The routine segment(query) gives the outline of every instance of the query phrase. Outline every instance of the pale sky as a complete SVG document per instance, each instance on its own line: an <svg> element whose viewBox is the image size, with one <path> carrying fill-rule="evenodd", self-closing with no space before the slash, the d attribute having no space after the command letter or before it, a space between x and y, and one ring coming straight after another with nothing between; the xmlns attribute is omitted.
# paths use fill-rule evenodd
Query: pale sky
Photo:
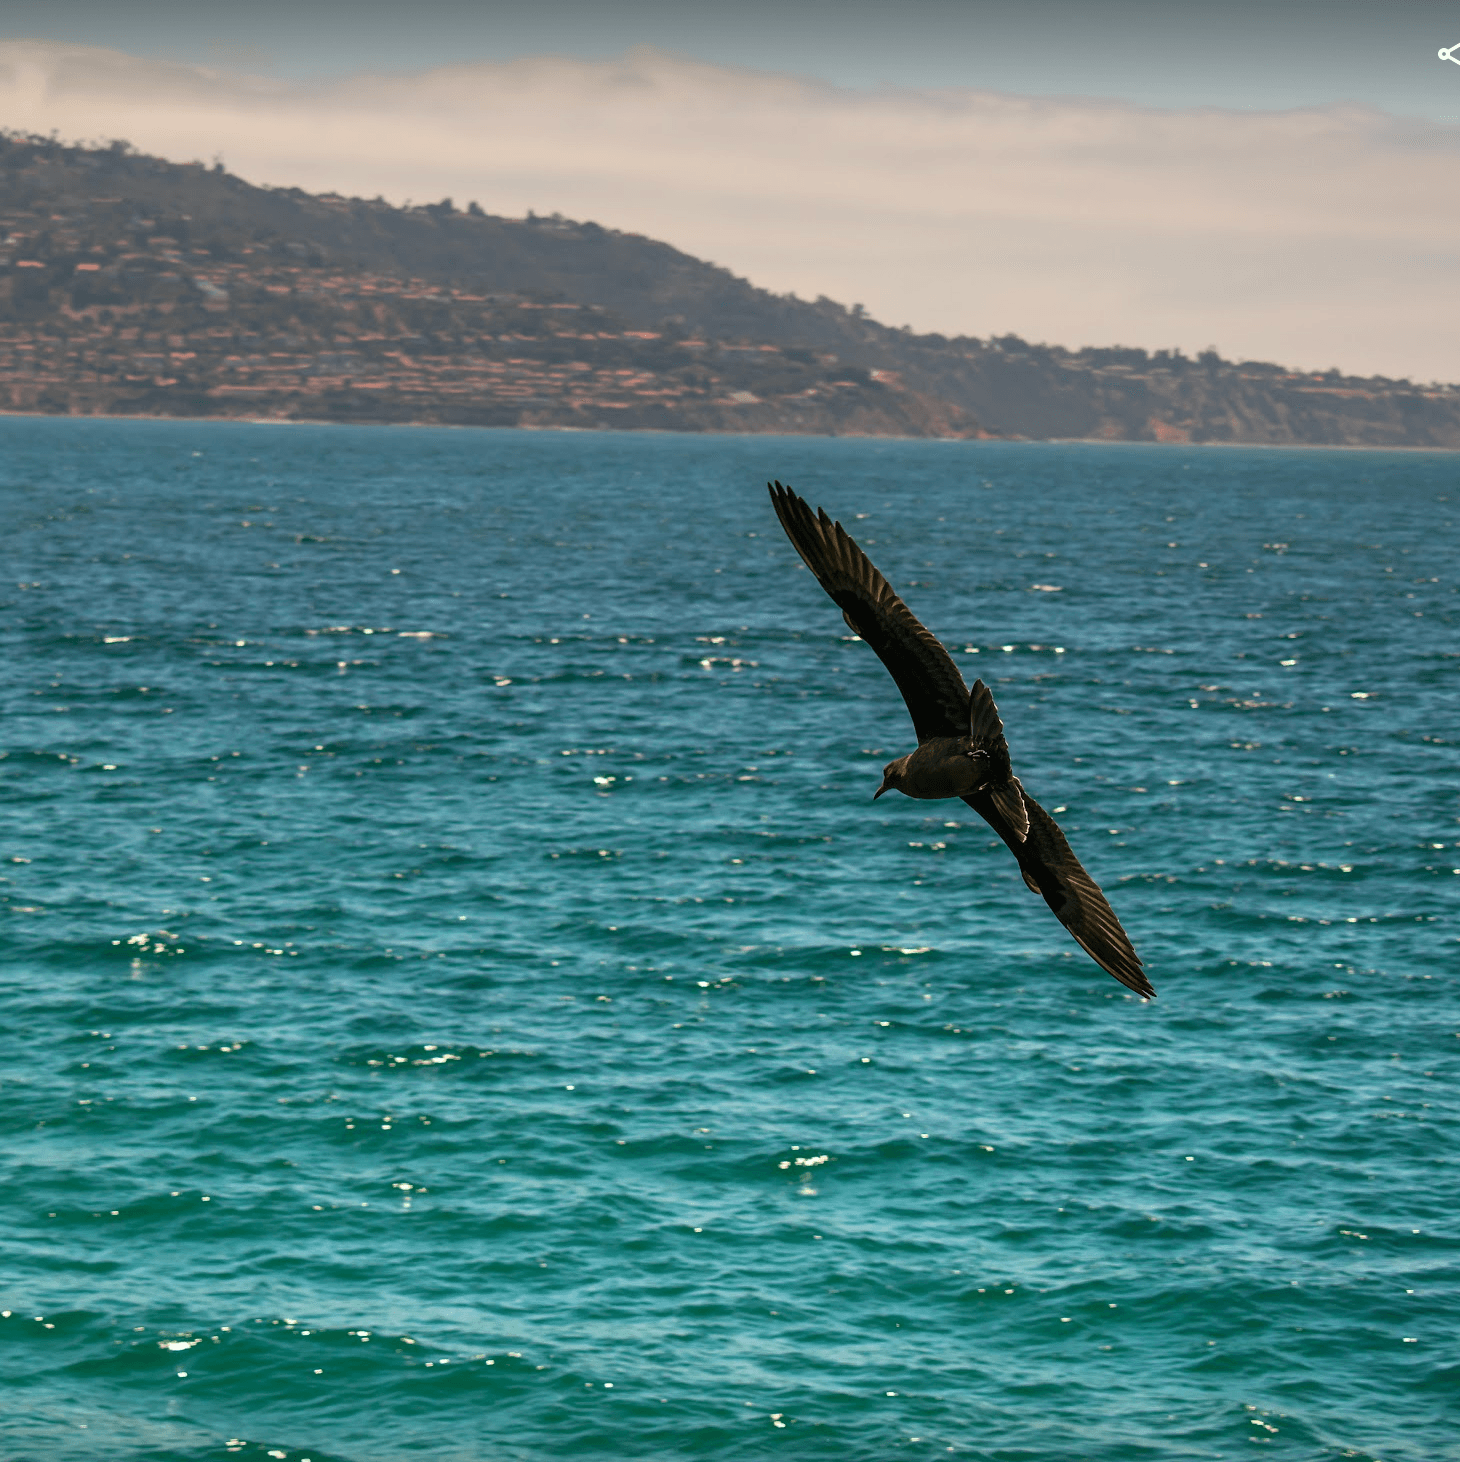
<svg viewBox="0 0 1460 1462"><path fill-rule="evenodd" d="M607 60L644 44L720 65L791 73L844 86L965 87L1035 95L1092 95L1153 105L1282 108L1348 101L1403 115L1442 117L1460 113L1460 69L1437 62L1437 50L1460 40L1460 5L1454 0L896 0L417 0L233 0L227 5L186 0L7 0L0 12L0 38L54 40L295 80L430 68L448 63L552 54Z"/></svg>
<svg viewBox="0 0 1460 1462"><path fill-rule="evenodd" d="M178 161L217 156L250 181L426 202L448 195L507 215L555 211L663 239L770 289L860 303L885 323L983 335L1011 332L1052 343L1164 346L1423 379L1460 380L1452 297L1459 262L1460 68L1436 54L1460 38L1460 6L1184 5L916 0L907 6L722 4L497 6L424 0L409 11L358 6L35 5L9 3L0 44L0 125L90 139L119 137Z"/></svg>

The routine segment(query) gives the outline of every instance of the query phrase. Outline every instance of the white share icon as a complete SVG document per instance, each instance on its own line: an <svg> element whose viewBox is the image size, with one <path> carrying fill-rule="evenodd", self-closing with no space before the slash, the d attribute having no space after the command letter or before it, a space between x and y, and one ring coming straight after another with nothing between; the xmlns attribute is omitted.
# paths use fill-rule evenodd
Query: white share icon
<svg viewBox="0 0 1460 1462"><path fill-rule="evenodd" d="M1460 57L1455 54L1460 48L1460 42L1450 47L1438 50L1438 58L1444 61L1452 62L1453 64L1460 65Z"/></svg>

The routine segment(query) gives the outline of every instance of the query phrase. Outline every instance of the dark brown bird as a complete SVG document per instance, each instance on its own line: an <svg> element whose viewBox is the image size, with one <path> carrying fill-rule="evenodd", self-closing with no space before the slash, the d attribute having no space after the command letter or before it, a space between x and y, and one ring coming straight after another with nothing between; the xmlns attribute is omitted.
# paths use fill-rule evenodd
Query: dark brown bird
<svg viewBox="0 0 1460 1462"><path fill-rule="evenodd" d="M911 713L918 749L887 764L875 798L892 789L918 799L961 798L991 825L1015 856L1026 885L1039 895L1089 955L1112 976L1146 999L1155 993L1126 934L1097 884L1080 864L1053 818L1031 798L1013 773L1003 727L991 693L980 678L970 691L945 647L916 618L848 533L821 510L815 513L797 493L777 482L768 485L776 513L793 546L842 613L849 628L873 649L893 677Z"/></svg>

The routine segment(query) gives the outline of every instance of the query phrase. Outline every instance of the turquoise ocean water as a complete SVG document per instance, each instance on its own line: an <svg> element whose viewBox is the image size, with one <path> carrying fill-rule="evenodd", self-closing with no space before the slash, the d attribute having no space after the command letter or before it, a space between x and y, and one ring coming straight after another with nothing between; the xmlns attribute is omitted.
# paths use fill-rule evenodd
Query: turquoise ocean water
<svg viewBox="0 0 1460 1462"><path fill-rule="evenodd" d="M1415 454L474 432L0 419L3 1018L0 1022L0 1458L28 1462L306 1458L314 1462L942 1458L1074 1462L1272 1457L1427 1462L1460 1456L1460 1177L1455 1166L1460 863L1456 458ZM1059 819L1145 957L1160 999L1143 1005L1082 955L965 806L872 798L882 762L912 745L893 685L792 554L764 496L775 475L842 518L965 668L994 687L1025 784Z"/></svg>

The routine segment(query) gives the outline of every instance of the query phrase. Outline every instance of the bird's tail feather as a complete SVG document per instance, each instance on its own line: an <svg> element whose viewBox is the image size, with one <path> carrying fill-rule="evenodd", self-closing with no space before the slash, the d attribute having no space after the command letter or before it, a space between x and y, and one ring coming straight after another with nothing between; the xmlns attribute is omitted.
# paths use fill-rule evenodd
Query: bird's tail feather
<svg viewBox="0 0 1460 1462"><path fill-rule="evenodd" d="M1020 781L1012 775L1006 782L986 789L1000 815L1005 819L1020 842L1027 838L1029 829L1029 818Z"/></svg>

